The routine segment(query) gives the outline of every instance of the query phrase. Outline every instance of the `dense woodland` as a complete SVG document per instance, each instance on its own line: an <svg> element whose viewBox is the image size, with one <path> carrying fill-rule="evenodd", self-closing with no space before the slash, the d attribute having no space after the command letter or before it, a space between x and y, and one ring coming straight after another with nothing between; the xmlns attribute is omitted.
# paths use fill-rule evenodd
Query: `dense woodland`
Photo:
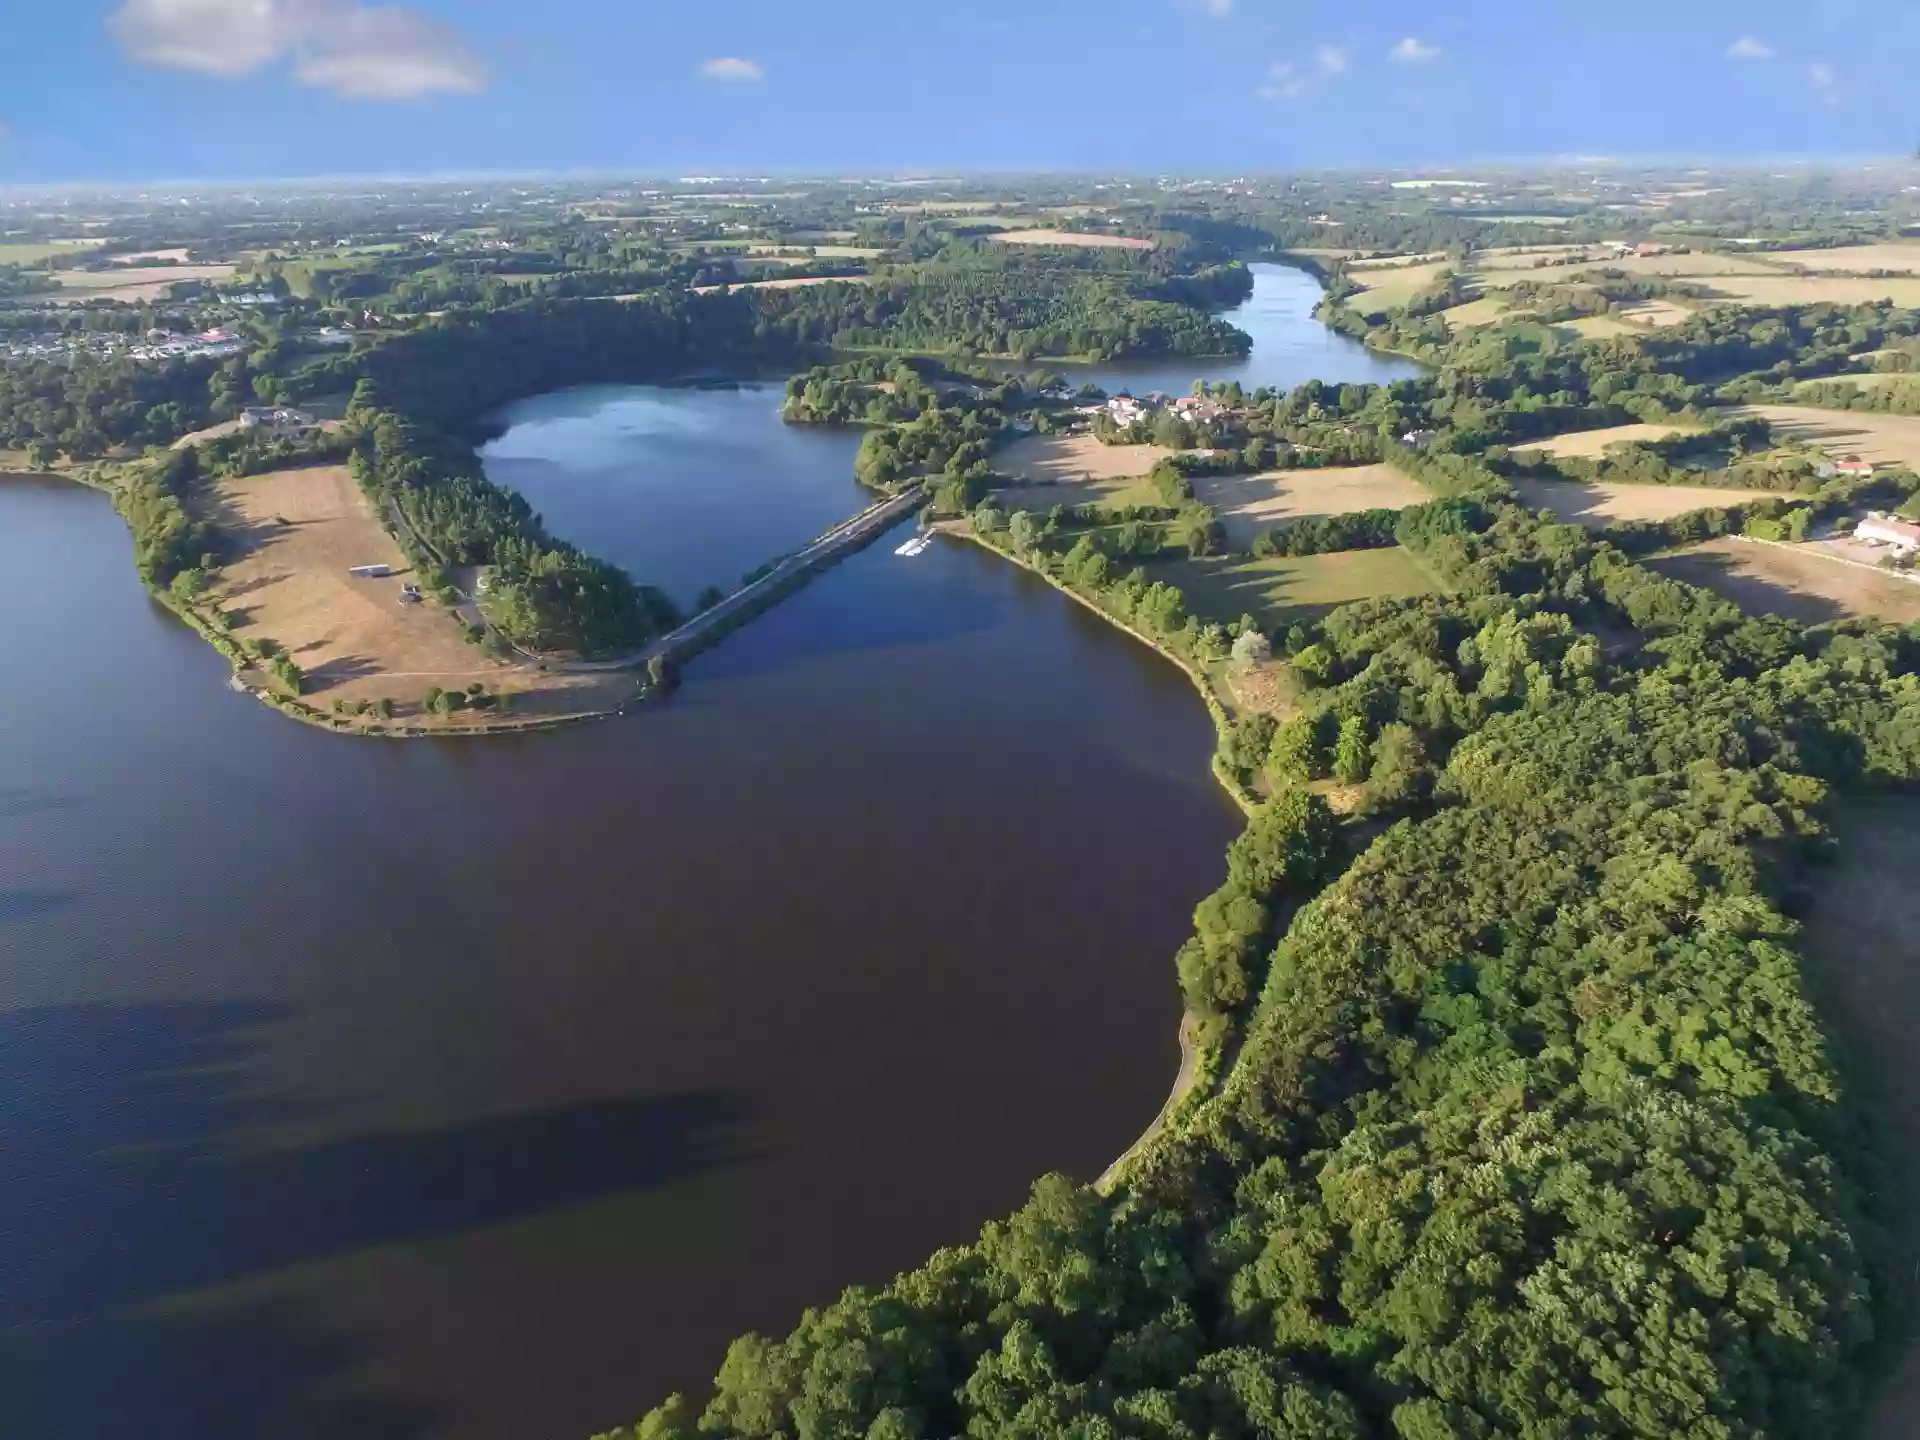
<svg viewBox="0 0 1920 1440"><path fill-rule="evenodd" d="M1795 920L1826 852L1820 806L1831 789L1909 783L1920 775L1920 629L1748 619L1731 603L1638 566L1633 551L1734 527L1793 533L1794 517L1912 493L1916 477L1822 478L1810 463L1766 461L1780 498L1602 535L1528 513L1507 483L1520 475L1610 474L1647 483L1757 475L1772 439L1763 421L1712 422L1701 436L1547 466L1519 443L1561 430L1667 416L1714 421L1713 407L1875 348L1911 324L1901 311L1827 307L1706 317L1648 343L1549 348L1523 332L1456 352L1428 379L1251 396L1244 447L1196 463L1230 467L1386 459L1441 497L1416 509L1295 522L1260 539L1261 554L1405 544L1448 589L1444 597L1351 605L1279 636L1197 615L1158 559L1208 552L1182 463L1155 468L1163 504L1120 516L1094 506L1029 513L951 484L942 502L971 512L972 530L1187 661L1283 653L1297 694L1291 718L1246 717L1222 733L1221 769L1259 803L1174 965L1187 1003L1229 1062L1207 1095L1132 1162L1109 1195L1048 1176L1021 1211L880 1290L853 1290L784 1337L736 1343L704 1405L673 1398L622 1435L657 1437L1271 1436L1478 1440L1504 1435L1825 1437L1842 1431L1902 1292L1879 1228L1890 1204L1805 989ZM1352 786L1364 827L1338 824L1314 785ZM1417 426L1438 431L1424 452L1395 438Z"/></svg>

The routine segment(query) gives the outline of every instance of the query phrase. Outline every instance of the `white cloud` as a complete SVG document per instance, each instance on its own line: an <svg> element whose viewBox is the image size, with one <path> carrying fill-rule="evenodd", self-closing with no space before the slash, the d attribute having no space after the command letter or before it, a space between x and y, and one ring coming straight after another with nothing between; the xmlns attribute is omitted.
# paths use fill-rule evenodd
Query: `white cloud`
<svg viewBox="0 0 1920 1440"><path fill-rule="evenodd" d="M734 82L755 82L764 78L765 70L759 63L749 59L733 57L720 57L703 62L700 74L709 79Z"/></svg>
<svg viewBox="0 0 1920 1440"><path fill-rule="evenodd" d="M363 5L356 0L126 0L108 20L108 29L131 61L233 79L289 57L300 83L331 90L346 98L409 99L437 91L474 92L486 86L487 68L454 30L432 19L399 7Z"/></svg>
<svg viewBox="0 0 1920 1440"><path fill-rule="evenodd" d="M1727 58L1743 61L1765 61L1773 58L1775 54L1773 47L1757 37L1750 35L1743 35L1730 44L1726 52Z"/></svg>
<svg viewBox="0 0 1920 1440"><path fill-rule="evenodd" d="M1388 58L1395 62L1413 64L1430 62L1439 58L1443 52L1439 46L1426 43L1413 36L1408 36L1399 41L1388 53Z"/></svg>
<svg viewBox="0 0 1920 1440"><path fill-rule="evenodd" d="M1808 66L1808 79L1815 96L1822 103L1829 106L1838 106L1844 101L1844 93L1840 87L1840 79L1837 69L1831 63L1816 61Z"/></svg>
<svg viewBox="0 0 1920 1440"><path fill-rule="evenodd" d="M1332 45L1321 45L1314 51L1310 64L1287 61L1276 62L1269 67L1265 82L1257 92L1260 98L1267 100L1294 99L1319 88L1343 74L1348 67L1349 59L1346 50Z"/></svg>
<svg viewBox="0 0 1920 1440"><path fill-rule="evenodd" d="M1225 18L1231 15L1234 0L1182 0L1182 3L1191 8L1197 9L1214 18Z"/></svg>

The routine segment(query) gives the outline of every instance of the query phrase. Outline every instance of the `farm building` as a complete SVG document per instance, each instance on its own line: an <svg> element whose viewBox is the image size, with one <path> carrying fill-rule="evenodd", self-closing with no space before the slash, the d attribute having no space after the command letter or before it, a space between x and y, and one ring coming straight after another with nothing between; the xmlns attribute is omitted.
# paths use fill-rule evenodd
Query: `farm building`
<svg viewBox="0 0 1920 1440"><path fill-rule="evenodd" d="M1887 545L1902 553L1920 550L1920 524L1878 513L1870 515L1859 523L1854 532L1855 539L1871 543Z"/></svg>

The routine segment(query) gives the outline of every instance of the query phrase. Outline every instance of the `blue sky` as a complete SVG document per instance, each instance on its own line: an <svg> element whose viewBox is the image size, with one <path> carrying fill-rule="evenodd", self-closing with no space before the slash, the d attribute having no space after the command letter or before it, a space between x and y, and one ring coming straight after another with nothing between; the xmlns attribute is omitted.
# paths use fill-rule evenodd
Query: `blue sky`
<svg viewBox="0 0 1920 1440"><path fill-rule="evenodd" d="M0 50L17 58L0 93L0 184L67 180L244 179L316 175L613 170L662 174L991 169L1255 170L1561 156L1861 156L1911 153L1919 139L1920 5L1911 0L1350 0L922 0L853 4L843 0L542 0L0 0Z"/></svg>

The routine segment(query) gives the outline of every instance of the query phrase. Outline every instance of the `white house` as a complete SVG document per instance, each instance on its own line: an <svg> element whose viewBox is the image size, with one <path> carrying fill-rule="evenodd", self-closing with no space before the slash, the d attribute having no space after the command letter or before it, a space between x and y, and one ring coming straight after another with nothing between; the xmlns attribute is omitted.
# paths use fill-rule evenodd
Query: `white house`
<svg viewBox="0 0 1920 1440"><path fill-rule="evenodd" d="M1857 525L1853 533L1856 539L1889 546L1901 554L1920 550L1920 524L1876 512L1871 514Z"/></svg>

